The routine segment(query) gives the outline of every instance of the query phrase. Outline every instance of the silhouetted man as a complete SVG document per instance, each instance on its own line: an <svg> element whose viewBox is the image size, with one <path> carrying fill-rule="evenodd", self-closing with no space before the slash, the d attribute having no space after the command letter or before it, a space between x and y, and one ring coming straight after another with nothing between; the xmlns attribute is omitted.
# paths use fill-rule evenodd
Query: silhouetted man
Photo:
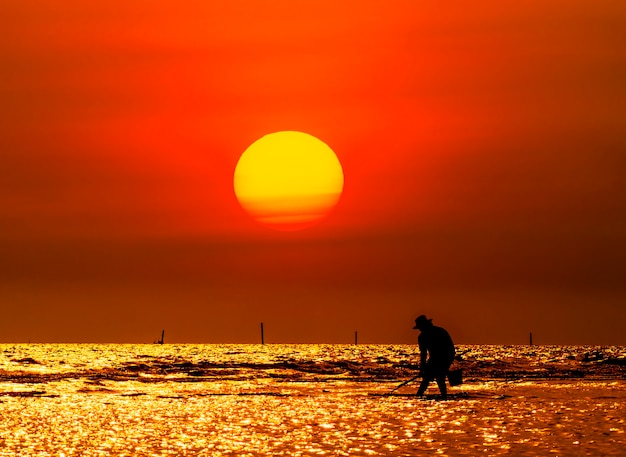
<svg viewBox="0 0 626 457"><path fill-rule="evenodd" d="M422 377L422 381L417 392L417 396L422 396L433 379L437 382L440 391L443 398L447 397L446 380L446 376L455 356L455 350L453 342L449 334L444 328L432 325L432 319L427 319L426 315L420 315L415 321L414 329L419 329L418 343L420 351L420 370Z"/></svg>

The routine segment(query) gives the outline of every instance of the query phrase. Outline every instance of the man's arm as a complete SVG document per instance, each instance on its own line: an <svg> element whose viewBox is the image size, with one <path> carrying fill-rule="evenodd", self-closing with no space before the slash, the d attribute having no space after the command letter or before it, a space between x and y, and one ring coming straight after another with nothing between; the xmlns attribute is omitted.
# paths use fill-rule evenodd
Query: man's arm
<svg viewBox="0 0 626 457"><path fill-rule="evenodd" d="M427 348L425 343L423 339L421 334L418 338L418 344L420 352L420 371L424 370L427 358Z"/></svg>

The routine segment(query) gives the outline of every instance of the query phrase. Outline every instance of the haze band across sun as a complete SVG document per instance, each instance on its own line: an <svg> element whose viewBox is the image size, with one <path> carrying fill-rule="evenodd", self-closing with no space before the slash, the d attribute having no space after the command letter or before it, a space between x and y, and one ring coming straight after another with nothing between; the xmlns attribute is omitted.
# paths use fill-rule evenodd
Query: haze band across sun
<svg viewBox="0 0 626 457"><path fill-rule="evenodd" d="M256 141L246 149L238 161L234 175L234 190L237 198L243 208L256 220L268 226L281 230L296 230L308 227L326 216L337 203L343 190L344 179L342 167L335 153L324 142L309 134L296 131L281 131L266 135Z"/></svg>

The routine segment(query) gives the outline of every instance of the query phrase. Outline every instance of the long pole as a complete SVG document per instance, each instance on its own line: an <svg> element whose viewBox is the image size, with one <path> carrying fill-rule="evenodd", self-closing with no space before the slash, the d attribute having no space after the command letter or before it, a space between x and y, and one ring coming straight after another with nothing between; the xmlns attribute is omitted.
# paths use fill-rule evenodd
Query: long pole
<svg viewBox="0 0 626 457"><path fill-rule="evenodd" d="M410 379L405 381L386 394L386 395L390 395L391 394L400 388L416 380L423 376L420 374Z"/></svg>
<svg viewBox="0 0 626 457"><path fill-rule="evenodd" d="M534 345L533 344L533 336L532 332L530 332L530 336L529 341L530 346Z"/></svg>
<svg viewBox="0 0 626 457"><path fill-rule="evenodd" d="M355 331L354 334L354 344L357 345L358 343L358 331Z"/></svg>
<svg viewBox="0 0 626 457"><path fill-rule="evenodd" d="M260 323L261 337L261 344L263 345L265 344L264 337L264 326L263 322Z"/></svg>

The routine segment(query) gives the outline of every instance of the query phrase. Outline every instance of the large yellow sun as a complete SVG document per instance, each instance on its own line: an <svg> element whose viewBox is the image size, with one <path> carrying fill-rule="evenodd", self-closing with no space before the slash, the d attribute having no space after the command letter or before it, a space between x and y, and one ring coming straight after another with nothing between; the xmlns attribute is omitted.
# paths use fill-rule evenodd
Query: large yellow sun
<svg viewBox="0 0 626 457"><path fill-rule="evenodd" d="M238 161L234 175L234 190L237 198L243 208L256 220L271 227L283 230L295 230L307 227L326 216L338 201L343 189L344 178L341 165L336 155L325 143L311 135L295 131L282 131L266 135L256 141L246 149Z"/></svg>

